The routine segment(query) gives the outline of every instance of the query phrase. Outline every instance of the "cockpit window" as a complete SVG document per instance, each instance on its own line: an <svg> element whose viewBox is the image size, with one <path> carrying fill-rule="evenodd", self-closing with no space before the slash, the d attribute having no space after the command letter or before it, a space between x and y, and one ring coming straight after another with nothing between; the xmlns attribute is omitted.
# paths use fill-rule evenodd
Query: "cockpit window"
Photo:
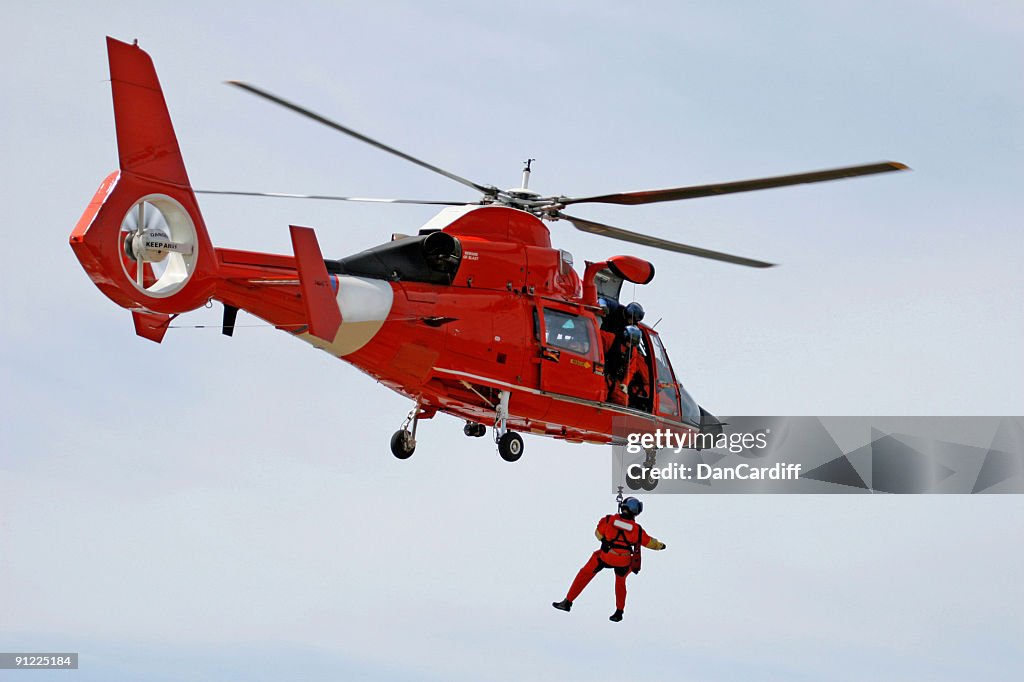
<svg viewBox="0 0 1024 682"><path fill-rule="evenodd" d="M699 407L681 384L677 382L668 360L667 354L658 335L651 333L650 338L655 363L658 413L662 415L684 420L691 423L700 425L700 412Z"/></svg>
<svg viewBox="0 0 1024 682"><path fill-rule="evenodd" d="M700 425L701 419L700 408L698 404L681 384L677 384L680 394L682 409L682 415L684 420L696 425Z"/></svg>
<svg viewBox="0 0 1024 682"><path fill-rule="evenodd" d="M544 308L545 334L545 345L567 350L582 355L589 355L592 343L590 323L584 318L568 313L551 309Z"/></svg>

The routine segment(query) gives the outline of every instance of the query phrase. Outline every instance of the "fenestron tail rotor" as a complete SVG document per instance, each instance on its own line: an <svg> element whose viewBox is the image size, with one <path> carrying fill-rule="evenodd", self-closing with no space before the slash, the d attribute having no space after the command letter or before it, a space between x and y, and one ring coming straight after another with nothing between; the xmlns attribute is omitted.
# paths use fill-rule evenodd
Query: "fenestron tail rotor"
<svg viewBox="0 0 1024 682"><path fill-rule="evenodd" d="M185 209L176 200L164 195L151 195L139 199L125 214L120 226L121 262L125 274L138 290L152 296L168 296L179 290L189 278L195 266L197 237L195 226Z"/></svg>
<svg viewBox="0 0 1024 682"><path fill-rule="evenodd" d="M812 183L897 171L910 170L900 162L888 161L794 174L719 183L578 197L560 195L544 196L526 188L531 166L528 161L524 171L522 187L504 190L477 183L391 147L328 118L252 85L237 81L228 81L233 85L361 141L476 190L483 195L479 202L397 199L382 199L314 194L296 194L238 191L196 191L206 194L312 199L382 203L454 206L463 205L499 205L520 209L547 220L567 220L578 230L619 240L673 252L755 268L773 267L773 263L697 247L564 214L560 211L567 205L586 203L633 205L684 200Z"/></svg>

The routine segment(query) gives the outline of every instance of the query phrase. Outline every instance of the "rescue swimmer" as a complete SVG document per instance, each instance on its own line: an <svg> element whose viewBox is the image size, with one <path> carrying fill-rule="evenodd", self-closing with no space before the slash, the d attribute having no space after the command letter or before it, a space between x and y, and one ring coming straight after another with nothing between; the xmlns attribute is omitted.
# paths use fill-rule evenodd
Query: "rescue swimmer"
<svg viewBox="0 0 1024 682"><path fill-rule="evenodd" d="M635 497L627 497L620 502L618 514L605 516L598 522L595 534L602 546L592 554L589 560L580 570L570 586L565 598L561 601L552 603L552 607L566 612L570 611L574 601L598 572L605 568L613 568L615 575L615 591L616 609L609 619L614 622L622 621L626 598L626 578L630 572L639 573L641 547L660 551L667 547L664 543L648 535L634 519L643 511L643 503Z"/></svg>

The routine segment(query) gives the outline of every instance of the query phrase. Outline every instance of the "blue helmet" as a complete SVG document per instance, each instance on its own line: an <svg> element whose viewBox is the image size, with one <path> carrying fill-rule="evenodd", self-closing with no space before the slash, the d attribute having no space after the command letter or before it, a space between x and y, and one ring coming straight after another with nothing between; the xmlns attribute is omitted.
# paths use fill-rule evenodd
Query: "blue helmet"
<svg viewBox="0 0 1024 682"><path fill-rule="evenodd" d="M644 319L644 311L642 306L636 302L632 302L625 306L624 314L627 324L635 325Z"/></svg>
<svg viewBox="0 0 1024 682"><path fill-rule="evenodd" d="M639 515L643 509L643 505L641 501L634 497L626 497L619 505L619 509L620 515L630 518L633 518Z"/></svg>
<svg viewBox="0 0 1024 682"><path fill-rule="evenodd" d="M623 340L627 345L634 346L639 345L642 339L642 331L637 327L629 324L623 331Z"/></svg>

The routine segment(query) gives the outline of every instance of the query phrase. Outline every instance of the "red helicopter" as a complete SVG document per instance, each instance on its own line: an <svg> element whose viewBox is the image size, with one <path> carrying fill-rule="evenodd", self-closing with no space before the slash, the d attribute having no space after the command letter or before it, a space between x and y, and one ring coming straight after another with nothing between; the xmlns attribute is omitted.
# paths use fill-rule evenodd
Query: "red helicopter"
<svg viewBox="0 0 1024 682"><path fill-rule="evenodd" d="M586 265L581 278L568 251L553 248L545 221L566 220L579 230L638 244L751 267L771 267L771 263L690 246L567 215L564 207L588 202L632 205L688 199L907 169L902 163L888 162L738 182L582 197L543 196L529 189L530 161L525 166L521 187L505 190L473 182L395 149L249 84L232 82L236 86L476 190L483 196L477 203L232 192L207 193L446 205L413 236L395 234L388 243L336 260L324 259L312 228L290 226L293 254L272 254L213 247L190 183L152 60L139 46L107 38L120 168L104 180L71 234L70 245L91 279L114 303L131 310L137 335L160 343L174 317L217 300L224 304L223 333L230 337L241 309L349 363L416 404L390 442L393 454L404 459L415 451L417 422L443 412L465 420L464 434L479 437L491 426L500 456L509 462L521 458L524 431L576 442L619 443L626 432L664 429L677 433L721 432L721 423L695 402L679 381L657 331L642 322L642 312L618 302L622 282L650 283L655 267L639 257L620 255Z"/></svg>

